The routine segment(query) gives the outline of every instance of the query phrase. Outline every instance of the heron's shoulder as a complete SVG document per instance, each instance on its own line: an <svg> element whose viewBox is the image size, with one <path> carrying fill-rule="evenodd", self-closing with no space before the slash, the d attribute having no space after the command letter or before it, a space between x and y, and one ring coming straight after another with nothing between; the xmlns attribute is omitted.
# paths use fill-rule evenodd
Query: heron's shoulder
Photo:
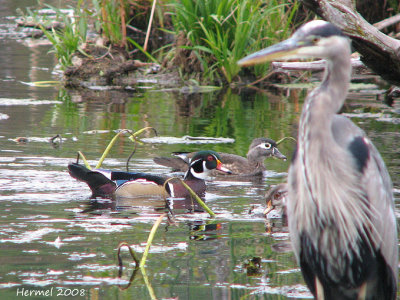
<svg viewBox="0 0 400 300"><path fill-rule="evenodd" d="M358 127L350 120L344 116L340 115L336 115L333 119L332 124L332 133L334 138L336 142L339 146L347 151L354 159L357 168L359 172L363 172L368 161L370 156L370 148L371 143L366 136L363 130Z"/></svg>
<svg viewBox="0 0 400 300"><path fill-rule="evenodd" d="M366 137L365 132L351 121L351 120L346 117L342 115L335 115L332 120L332 126L331 128L333 136L337 143L341 145L348 145L352 142L354 138L360 137Z"/></svg>

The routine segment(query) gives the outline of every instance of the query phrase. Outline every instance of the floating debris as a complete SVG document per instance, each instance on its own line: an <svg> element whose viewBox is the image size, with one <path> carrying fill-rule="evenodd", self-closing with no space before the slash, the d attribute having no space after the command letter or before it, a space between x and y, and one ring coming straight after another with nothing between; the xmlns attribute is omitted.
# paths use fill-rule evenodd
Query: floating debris
<svg viewBox="0 0 400 300"><path fill-rule="evenodd" d="M220 137L216 138L212 137L196 137L185 135L187 136L177 137L172 137L160 136L149 138L145 138L139 139L143 142L148 143L154 143L175 144L210 144L227 143L231 143L235 142L235 139L231 138L226 138Z"/></svg>
<svg viewBox="0 0 400 300"><path fill-rule="evenodd" d="M0 120L4 120L9 119L9 116L6 114L0 113Z"/></svg>
<svg viewBox="0 0 400 300"><path fill-rule="evenodd" d="M61 143L66 141L68 139L64 138L63 138L59 135L57 135L53 137L17 137L13 139L8 139L11 141L13 141L20 144L25 144L29 142L34 142L49 143L53 145L58 145L57 140L61 145Z"/></svg>
<svg viewBox="0 0 400 300"><path fill-rule="evenodd" d="M40 240L44 235L57 231L59 231L55 229L46 227L35 231L27 231L23 233L18 236L15 236L8 239L2 239L1 238L0 243L10 242L19 244L24 243L29 243L35 240Z"/></svg>
<svg viewBox="0 0 400 300"><path fill-rule="evenodd" d="M24 137L17 137L14 139L10 139L10 140L20 144L25 144L29 141L28 138Z"/></svg>
<svg viewBox="0 0 400 300"><path fill-rule="evenodd" d="M26 105L42 105L53 104L62 103L61 101L49 100L43 100L23 99L18 99L4 98L0 98L0 106L7 106Z"/></svg>
<svg viewBox="0 0 400 300"><path fill-rule="evenodd" d="M60 237L58 236L55 240L54 242L47 242L47 244L52 245L58 249L64 244L65 244L65 243L61 241Z"/></svg>
<svg viewBox="0 0 400 300"><path fill-rule="evenodd" d="M110 130L89 130L91 131L87 131L81 132L84 134L99 134L108 133L112 131Z"/></svg>

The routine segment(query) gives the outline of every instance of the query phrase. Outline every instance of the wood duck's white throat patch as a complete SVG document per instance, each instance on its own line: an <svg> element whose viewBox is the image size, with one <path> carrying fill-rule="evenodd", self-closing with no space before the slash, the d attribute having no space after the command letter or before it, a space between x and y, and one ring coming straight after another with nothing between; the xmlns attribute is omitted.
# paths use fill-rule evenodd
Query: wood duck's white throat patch
<svg viewBox="0 0 400 300"><path fill-rule="evenodd" d="M196 172L193 168L190 168L189 170L194 177L200 179L206 180L210 178L210 171L212 170L207 169L206 165L206 161L203 161L202 164L202 170L200 172ZM195 162L199 161L198 160L194 162L192 162L192 166Z"/></svg>

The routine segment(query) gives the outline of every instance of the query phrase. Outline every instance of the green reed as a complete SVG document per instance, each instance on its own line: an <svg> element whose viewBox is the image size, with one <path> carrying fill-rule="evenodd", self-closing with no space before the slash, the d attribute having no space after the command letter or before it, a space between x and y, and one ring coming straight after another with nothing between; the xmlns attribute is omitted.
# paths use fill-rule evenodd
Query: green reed
<svg viewBox="0 0 400 300"><path fill-rule="evenodd" d="M282 0L265 1L259 0L206 0L202 1L192 0L182 0L175 5L176 11L172 18L176 33L184 32L190 43L186 48L195 52L197 57L201 63L204 71L204 77L211 80L222 79L229 83L235 80L240 70L235 63L241 58L255 50L265 47L289 35L291 21L297 9L297 4L291 4ZM253 69L255 75L264 74L267 67L263 65Z"/></svg>
<svg viewBox="0 0 400 300"><path fill-rule="evenodd" d="M92 0L93 10L92 16L94 20L95 30L102 33L103 37L107 39L112 44L126 46L126 23L125 19L126 11L128 3L127 0L112 1L98 0Z"/></svg>
<svg viewBox="0 0 400 300"><path fill-rule="evenodd" d="M245 74L259 77L265 75L268 69L268 64L255 66L251 68L241 69L235 64L238 60L250 53L268 46L288 37L292 29L290 25L298 7L296 0L201 0L167 0L163 2L159 1L156 7L157 23L166 32L164 25L170 17L172 21L169 32L173 32L177 37L183 33L188 43L181 47L190 50L201 66L202 70L201 74L187 74L193 78L201 78L206 82L232 83L239 80L239 75ZM57 12L57 18L64 24L63 28L48 30L41 28L53 45L53 49L63 69L72 64L72 56L77 51L87 55L80 47L84 43L91 43L87 39L88 28L91 26L111 44L127 48L134 47L144 53L149 60L157 61L144 47L127 35L127 24L150 22L149 13L153 1L147 0L130 2L126 0L109 1L105 0L93 0L89 2L78 0L72 14L48 6ZM166 60L173 50L166 53L162 51L169 46L165 45L152 53L159 53ZM127 15L130 7L135 13Z"/></svg>
<svg viewBox="0 0 400 300"><path fill-rule="evenodd" d="M52 43L53 49L49 52L54 52L61 66L61 68L65 70L68 66L72 65L72 56L77 50L83 52L80 48L81 45L86 42L86 39L88 27L87 15L81 7L83 0L79 0L77 4L76 8L68 10L68 12L61 10L49 5L45 5L50 9L55 11L56 15L55 19L64 25L63 26L49 30L44 27L44 24L48 24L50 21L50 17L45 15L41 16L31 14L35 19L39 27L43 32L47 38ZM27 13L30 13L29 9Z"/></svg>

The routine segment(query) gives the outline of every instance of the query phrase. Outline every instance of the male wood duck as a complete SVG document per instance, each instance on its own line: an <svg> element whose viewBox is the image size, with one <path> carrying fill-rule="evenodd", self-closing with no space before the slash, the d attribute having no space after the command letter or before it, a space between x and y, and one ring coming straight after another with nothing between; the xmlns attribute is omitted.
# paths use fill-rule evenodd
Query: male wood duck
<svg viewBox="0 0 400 300"><path fill-rule="evenodd" d="M168 195L179 198L187 198L190 194L179 180L172 180L167 183L164 189L164 184L168 177L159 176L146 173L114 171L99 169L91 170L82 165L76 163L68 164L69 173L72 177L80 181L87 183L93 193L92 197L108 197L112 196L121 197L131 197L147 195L147 196ZM210 172L215 169L225 173L230 173L230 170L224 167L217 152L206 150L208 151L200 151L195 154L190 161L189 168L185 174L183 181L192 188L193 191L201 197L205 195L206 186L204 180L210 177Z"/></svg>
<svg viewBox="0 0 400 300"><path fill-rule="evenodd" d="M266 168L263 161L268 157L275 157L286 161L286 157L279 150L275 141L268 138L257 138L252 141L247 154L247 158L238 155L218 152L225 166L232 172L228 174L227 173L223 174L217 169L212 171L212 176L229 175L230 177L237 176L241 177L262 175ZM154 162L161 165L173 168L174 171L179 171L186 172L188 168L190 159L195 153L193 152L189 153L177 152L172 153L176 157L158 157L154 158Z"/></svg>

